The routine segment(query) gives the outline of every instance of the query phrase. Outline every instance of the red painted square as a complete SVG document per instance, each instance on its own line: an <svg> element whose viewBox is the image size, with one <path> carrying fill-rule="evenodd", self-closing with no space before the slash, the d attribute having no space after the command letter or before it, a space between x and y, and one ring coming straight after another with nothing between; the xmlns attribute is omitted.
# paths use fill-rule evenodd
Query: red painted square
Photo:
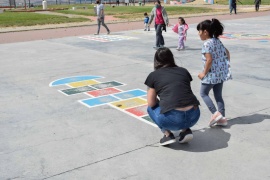
<svg viewBox="0 0 270 180"><path fill-rule="evenodd" d="M86 92L89 94L95 97L101 96L111 94L117 93L122 91L114 88L105 88L107 89L103 89Z"/></svg>
<svg viewBox="0 0 270 180"><path fill-rule="evenodd" d="M126 109L127 112L128 110L128 112L133 114L137 116L142 116L147 114L147 105L142 105L144 106L133 107L135 108Z"/></svg>

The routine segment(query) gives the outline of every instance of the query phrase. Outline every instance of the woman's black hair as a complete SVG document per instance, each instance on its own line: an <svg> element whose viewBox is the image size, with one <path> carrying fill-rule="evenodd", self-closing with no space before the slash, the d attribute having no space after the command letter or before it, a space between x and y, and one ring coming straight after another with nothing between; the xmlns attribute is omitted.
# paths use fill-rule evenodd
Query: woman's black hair
<svg viewBox="0 0 270 180"><path fill-rule="evenodd" d="M177 19L180 19L183 24L186 24L184 18L180 17Z"/></svg>
<svg viewBox="0 0 270 180"><path fill-rule="evenodd" d="M202 31L206 30L209 34L209 35L212 39L212 37L218 38L218 37L223 34L224 26L220 21L216 19L212 19L212 21L208 20L203 21L197 25L197 29L198 31L202 30Z"/></svg>
<svg viewBox="0 0 270 180"><path fill-rule="evenodd" d="M177 67L176 63L175 65L174 57L170 49L165 47L163 48L161 48L157 50L154 56L154 69L156 70L163 67Z"/></svg>
<svg viewBox="0 0 270 180"><path fill-rule="evenodd" d="M155 2L156 2L160 5L161 4L160 0L156 0Z"/></svg>

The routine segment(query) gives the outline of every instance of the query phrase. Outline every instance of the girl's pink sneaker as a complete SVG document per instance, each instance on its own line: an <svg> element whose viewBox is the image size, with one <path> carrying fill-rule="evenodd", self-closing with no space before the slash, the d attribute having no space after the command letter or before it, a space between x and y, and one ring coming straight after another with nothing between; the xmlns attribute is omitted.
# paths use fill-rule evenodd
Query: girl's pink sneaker
<svg viewBox="0 0 270 180"><path fill-rule="evenodd" d="M209 125L211 127L215 124L221 119L223 118L222 114L221 113L217 111L217 112L214 113L211 118Z"/></svg>
<svg viewBox="0 0 270 180"><path fill-rule="evenodd" d="M216 125L225 127L225 125L226 127L228 123L227 120L228 122L227 118L223 117L223 118L218 121L217 121Z"/></svg>

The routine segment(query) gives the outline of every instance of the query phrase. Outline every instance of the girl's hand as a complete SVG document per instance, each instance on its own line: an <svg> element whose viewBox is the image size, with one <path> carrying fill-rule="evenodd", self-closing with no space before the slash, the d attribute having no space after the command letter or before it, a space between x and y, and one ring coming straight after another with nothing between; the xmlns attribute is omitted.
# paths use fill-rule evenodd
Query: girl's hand
<svg viewBox="0 0 270 180"><path fill-rule="evenodd" d="M198 78L202 80L206 75L204 72L202 72L198 74Z"/></svg>

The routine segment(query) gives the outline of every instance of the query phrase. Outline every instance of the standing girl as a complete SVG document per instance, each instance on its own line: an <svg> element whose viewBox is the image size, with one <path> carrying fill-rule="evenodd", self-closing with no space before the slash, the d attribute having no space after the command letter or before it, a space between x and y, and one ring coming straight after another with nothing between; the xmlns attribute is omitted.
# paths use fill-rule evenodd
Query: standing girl
<svg viewBox="0 0 270 180"><path fill-rule="evenodd" d="M223 83L227 80L232 78L231 76L229 67L230 55L229 51L226 49L218 37L223 34L224 28L220 21L216 19L206 20L198 24L197 27L201 40L205 41L202 47L202 60L204 65L203 72L199 73L198 77L201 79L201 85L200 94L202 98L212 114L209 125L211 128L214 124L223 126L227 126L227 120L225 117L225 107L224 102L222 96ZM216 108L209 96L209 91L213 88L214 95L218 108Z"/></svg>
<svg viewBox="0 0 270 180"><path fill-rule="evenodd" d="M179 38L178 47L175 49L179 51L185 49L184 42L184 40L186 40L187 31L189 27L188 26L185 21L184 18L180 17L178 19L179 26L178 24L178 32Z"/></svg>

